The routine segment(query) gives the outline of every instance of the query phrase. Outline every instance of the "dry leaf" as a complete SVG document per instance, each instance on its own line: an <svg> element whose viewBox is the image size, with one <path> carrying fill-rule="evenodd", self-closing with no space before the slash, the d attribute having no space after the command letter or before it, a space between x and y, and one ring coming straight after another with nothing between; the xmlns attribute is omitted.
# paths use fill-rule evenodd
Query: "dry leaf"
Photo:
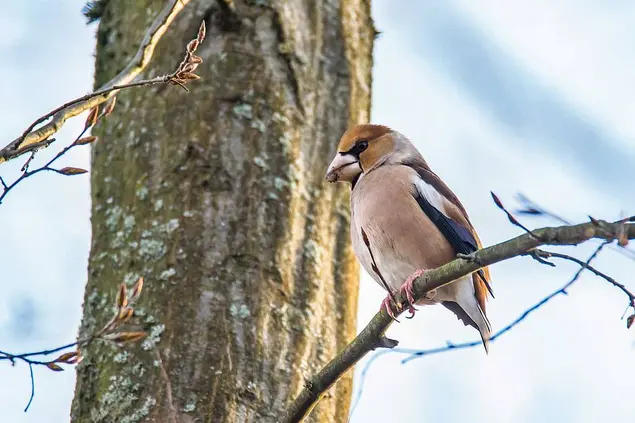
<svg viewBox="0 0 635 423"><path fill-rule="evenodd" d="M83 174L89 172L86 170L81 168L73 167L64 167L58 171L59 173L70 176L75 175Z"/></svg>
<svg viewBox="0 0 635 423"><path fill-rule="evenodd" d="M53 362L65 363L69 363L72 364L70 360L75 360L77 356L80 353L77 351L71 351L73 352L68 352L61 355Z"/></svg>
<svg viewBox="0 0 635 423"><path fill-rule="evenodd" d="M126 307L128 308L121 309L119 313L117 318L120 322L124 322L128 320L132 317L134 313L134 309L130 307Z"/></svg>
<svg viewBox="0 0 635 423"><path fill-rule="evenodd" d="M627 329L631 329L630 328L633 324L635 321L635 313L627 318Z"/></svg>
<svg viewBox="0 0 635 423"><path fill-rule="evenodd" d="M197 48L199 44L199 41L196 39L194 39L187 44L187 51L191 53L195 51Z"/></svg>
<svg viewBox="0 0 635 423"><path fill-rule="evenodd" d="M197 75L192 73L185 73L181 75L178 75L183 79L187 81L196 80L200 79L200 76Z"/></svg>
<svg viewBox="0 0 635 423"><path fill-rule="evenodd" d="M52 362L48 363L45 365L50 369L54 371L63 371L64 369L60 366Z"/></svg>
<svg viewBox="0 0 635 423"><path fill-rule="evenodd" d="M128 303L127 292L125 283L122 283L118 291L116 299L116 304L119 309L120 309L124 308L127 304Z"/></svg>
<svg viewBox="0 0 635 423"><path fill-rule="evenodd" d="M199 30L197 35L197 39L199 43L203 41L206 35L206 25L204 20L200 25Z"/></svg>
<svg viewBox="0 0 635 423"><path fill-rule="evenodd" d="M192 72L193 71L194 71L197 66L197 64L190 63L186 63L181 70L177 75L177 77L182 77L183 74Z"/></svg>
<svg viewBox="0 0 635 423"><path fill-rule="evenodd" d="M77 353L74 357L73 357L67 360L66 363L69 364L76 364L82 361L83 358L79 352L78 350Z"/></svg>
<svg viewBox="0 0 635 423"><path fill-rule="evenodd" d="M504 207L501 201L498 197L497 195L492 192L490 192L493 199L495 203L500 209L504 210Z"/></svg>
<svg viewBox="0 0 635 423"><path fill-rule="evenodd" d="M96 136L87 136L89 137L84 137L74 142L74 145L84 145L92 143L98 139L98 137Z"/></svg>
<svg viewBox="0 0 635 423"><path fill-rule="evenodd" d="M136 298L140 296L142 289L143 289L144 279L143 277L140 277L135 284L132 289L132 293L131 296L132 298Z"/></svg>
<svg viewBox="0 0 635 423"><path fill-rule="evenodd" d="M112 97L105 107L102 116L104 116L105 117L110 115L112 112L116 103L116 98L118 97L114 96L116 97Z"/></svg>
<svg viewBox="0 0 635 423"><path fill-rule="evenodd" d="M93 108L90 111L85 122L85 128L83 129L86 129L95 125L97 121L98 117L99 110L99 106L98 105Z"/></svg>
<svg viewBox="0 0 635 423"><path fill-rule="evenodd" d="M76 364L80 363L83 359L83 356L78 351L78 354L73 358L68 361L68 364Z"/></svg>

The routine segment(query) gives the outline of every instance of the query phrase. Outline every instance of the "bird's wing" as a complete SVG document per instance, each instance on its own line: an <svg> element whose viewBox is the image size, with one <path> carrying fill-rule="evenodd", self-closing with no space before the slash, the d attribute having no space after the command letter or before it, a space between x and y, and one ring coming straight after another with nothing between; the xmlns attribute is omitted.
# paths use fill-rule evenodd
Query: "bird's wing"
<svg viewBox="0 0 635 423"><path fill-rule="evenodd" d="M413 169L417 175L415 197L421 208L449 242L454 249L456 253L469 254L482 247L478 234L471 223L465 209L457 197L451 190L427 165L423 159L419 160L416 159L402 164ZM475 295L480 306L484 312L488 293L493 295L490 285L490 276L488 268L484 267L481 271L474 274L473 279L475 291Z"/></svg>

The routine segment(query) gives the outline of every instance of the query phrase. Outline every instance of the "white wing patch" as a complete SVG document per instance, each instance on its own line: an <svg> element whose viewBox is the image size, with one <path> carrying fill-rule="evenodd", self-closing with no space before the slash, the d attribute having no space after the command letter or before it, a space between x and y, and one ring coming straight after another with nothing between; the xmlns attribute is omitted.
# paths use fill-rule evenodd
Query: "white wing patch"
<svg viewBox="0 0 635 423"><path fill-rule="evenodd" d="M416 188L423 197L433 206L447 217L449 218L445 210L444 204L446 200L444 196L437 191L433 186L427 183L417 175L412 177L412 181Z"/></svg>

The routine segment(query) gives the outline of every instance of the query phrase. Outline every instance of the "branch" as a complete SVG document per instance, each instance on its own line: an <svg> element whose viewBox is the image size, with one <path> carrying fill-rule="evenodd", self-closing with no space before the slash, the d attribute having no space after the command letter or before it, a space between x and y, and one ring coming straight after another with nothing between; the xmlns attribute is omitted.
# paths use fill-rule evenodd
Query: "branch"
<svg viewBox="0 0 635 423"><path fill-rule="evenodd" d="M589 223L556 227L547 227L531 231L510 240L480 250L474 253L471 259L456 259L438 268L428 271L414 282L415 301L421 298L428 292L446 285L485 266L525 254L542 245L576 245L594 238L610 241L616 239L618 234L630 239L635 239L635 225L621 221L611 223L594 219ZM360 334L345 347L343 351L307 382L299 395L290 405L280 421L287 423L294 423L303 420L328 389L348 370L367 353L379 346L385 332L392 323L392 320L383 310L376 314ZM404 305L404 299L399 296L398 300ZM631 218L627 221L632 222L635 218Z"/></svg>
<svg viewBox="0 0 635 423"><path fill-rule="evenodd" d="M58 131L64 124L66 120L83 112L94 108L115 96L120 89L162 83L171 83L183 86L191 77L183 75L191 75L193 69L183 72L184 61L173 74L136 82L132 82L146 67L150 62L156 46L174 19L191 0L171 0L166 5L149 28L135 56L119 74L96 91L92 93L71 101L55 109L39 118L28 127L21 136L10 143L0 151L0 164L24 154L47 146L53 141L49 137ZM35 126L51 118L50 122L34 131ZM204 24L198 34L204 36ZM185 57L192 56L188 44L188 53ZM192 79L198 79L195 75Z"/></svg>

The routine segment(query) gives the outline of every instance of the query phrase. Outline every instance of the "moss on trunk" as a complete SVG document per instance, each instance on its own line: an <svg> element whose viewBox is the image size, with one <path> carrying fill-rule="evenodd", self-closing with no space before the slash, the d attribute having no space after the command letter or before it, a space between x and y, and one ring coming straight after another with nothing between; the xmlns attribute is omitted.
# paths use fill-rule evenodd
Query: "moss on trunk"
<svg viewBox="0 0 635 423"><path fill-rule="evenodd" d="M181 60L185 44L194 36L202 19L207 23L208 37L197 53L205 60L197 72L203 79L190 84L191 92L167 85L120 92L114 113L94 129L100 140L92 150L92 244L81 334L89 333L109 318L117 286L122 280L131 284L142 274L147 281L138 307L139 320L152 335L138 345L117 349L101 342L88 347L80 364L72 415L72 422L274 422L306 380L354 336L359 271L348 239L349 206L345 187L326 186L323 175L340 136L349 124L368 120L373 29L368 0L337 0L331 1L195 0L186 7L159 45L155 59L143 77L151 77L170 72ZM109 0L97 32L96 86L119 72L134 53L145 30L163 4L163 0ZM345 421L350 398L351 376L339 383L311 416L312 421L328 422Z"/></svg>

